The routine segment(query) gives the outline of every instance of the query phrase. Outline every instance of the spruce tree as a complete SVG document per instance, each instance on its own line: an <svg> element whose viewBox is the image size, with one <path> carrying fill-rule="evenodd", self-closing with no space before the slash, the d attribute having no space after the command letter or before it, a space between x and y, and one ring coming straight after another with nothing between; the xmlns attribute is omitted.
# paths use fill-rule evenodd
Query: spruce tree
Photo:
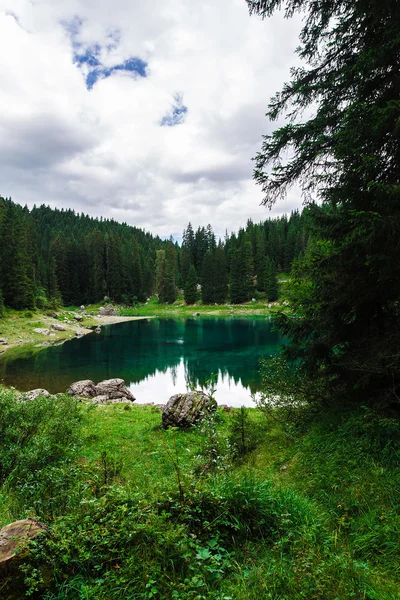
<svg viewBox="0 0 400 600"><path fill-rule="evenodd" d="M197 275L194 266L190 264L190 268L189 270L184 289L184 299L186 304L190 305L195 303L197 299Z"/></svg>
<svg viewBox="0 0 400 600"><path fill-rule="evenodd" d="M225 302L228 292L228 281L225 254L223 247L221 244L212 251L208 251L204 257L202 269L202 302L205 304L221 304Z"/></svg>
<svg viewBox="0 0 400 600"><path fill-rule="evenodd" d="M275 264L273 260L267 257L265 265L265 271L264 284L267 301L271 302L278 300L278 283Z"/></svg>
<svg viewBox="0 0 400 600"><path fill-rule="evenodd" d="M234 252L232 256L231 271L230 298L232 303L237 304L248 301L251 297L253 290L252 270L253 272L251 245L249 241L245 239L239 247Z"/></svg>
<svg viewBox="0 0 400 600"><path fill-rule="evenodd" d="M132 262L130 266L130 272L132 284L132 295L136 297L140 301L144 301L145 295L143 292L143 276L141 260L138 239L135 235L133 246L132 258Z"/></svg>
<svg viewBox="0 0 400 600"><path fill-rule="evenodd" d="M25 233L22 209L10 200L5 200L5 204L0 225L0 286L2 290L5 305L17 309L30 308L34 308L34 303L33 282L29 275L31 274L31 265L27 249L27 243Z"/></svg>
<svg viewBox="0 0 400 600"><path fill-rule="evenodd" d="M309 214L315 243L294 275L297 291L292 300L297 319L281 319L281 327L293 340L288 352L304 372L325 382L326 399L400 405L400 312L398 308L400 293L400 263L398 259L400 220L400 132L400 71L398 67L400 52L400 3L396 0L373 2L369 0L329 0L322 2L307 0L248 0L250 11L268 17L284 4L287 16L305 11L298 52L305 65L292 69L292 79L272 101L268 114L272 121L290 114L290 119L281 127L265 137L261 151L256 158L255 177L265 193L265 203L270 206L296 183L300 183L305 197L319 199L319 204L310 204Z"/></svg>

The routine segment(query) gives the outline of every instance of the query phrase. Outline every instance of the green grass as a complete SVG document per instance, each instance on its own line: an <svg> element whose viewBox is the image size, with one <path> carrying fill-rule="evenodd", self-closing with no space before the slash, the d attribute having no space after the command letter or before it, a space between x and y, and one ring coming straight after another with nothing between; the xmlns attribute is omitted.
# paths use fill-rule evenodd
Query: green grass
<svg viewBox="0 0 400 600"><path fill-rule="evenodd" d="M35 514L50 526L50 536L37 542L31 554L25 560L19 581L18 594L39 593L40 598L111 600L119 598L273 600L394 600L400 598L399 532L400 526L399 422L364 410L357 413L326 415L304 432L288 438L278 425L253 408L248 411L247 433L256 449L240 457L233 451L239 411L223 412L190 431L160 430L161 414L157 407L116 405L97 407L78 405L72 410L71 400L65 397L26 405L13 403L13 392L0 390L0 442L25 436L25 446L6 444L1 453L3 479L0 489L0 524ZM37 425L33 435L26 437L32 419ZM19 465L17 475L9 465Z"/></svg>
<svg viewBox="0 0 400 600"><path fill-rule="evenodd" d="M178 316L189 317L199 313L200 315L221 316L240 316L244 315L251 316L264 315L268 314L272 315L289 309L281 301L270 306L266 299L252 301L238 305L229 304L217 305L203 305L200 301L193 305L186 305L184 301L183 297L179 297L172 305L159 303L155 297L146 303L135 307L121 307L118 313L122 316L147 316L174 317Z"/></svg>
<svg viewBox="0 0 400 600"><path fill-rule="evenodd" d="M4 338L8 341L8 346L0 346L0 353L13 347L19 347L26 344L37 344L45 342L53 342L58 340L67 339L75 336L75 331L88 325L92 325L94 321L91 317L85 317L82 321L78 323L74 321L73 314L79 309L76 307L69 307L54 311L52 310L26 310L18 311L11 309L7 309L3 318L0 318L0 337ZM59 323L66 326L66 331L55 331L50 328L53 323ZM50 329L52 333L52 337L33 331L38 328ZM75 322L72 324L68 324L64 323L64 319L68 319ZM55 312L60 316L56 319L52 316Z"/></svg>

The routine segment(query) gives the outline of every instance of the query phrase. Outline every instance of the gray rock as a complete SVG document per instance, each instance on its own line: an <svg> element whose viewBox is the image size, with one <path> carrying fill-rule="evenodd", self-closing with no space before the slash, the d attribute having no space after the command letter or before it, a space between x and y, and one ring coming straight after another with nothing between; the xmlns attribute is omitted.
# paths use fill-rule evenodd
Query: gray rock
<svg viewBox="0 0 400 600"><path fill-rule="evenodd" d="M162 409L162 427L167 428L171 426L182 428L188 428L194 425L209 413L215 411L217 407L216 401L201 391L195 391L182 394L177 394L171 397L166 405Z"/></svg>
<svg viewBox="0 0 400 600"><path fill-rule="evenodd" d="M83 320L83 316L82 315L74 314L74 319L79 322Z"/></svg>
<svg viewBox="0 0 400 600"><path fill-rule="evenodd" d="M50 330L45 328L35 328L33 331L36 333L44 335L48 335L50 334Z"/></svg>
<svg viewBox="0 0 400 600"><path fill-rule="evenodd" d="M79 396L87 398L93 398L98 394L94 382L90 380L82 380L71 384L67 391L70 396Z"/></svg>
<svg viewBox="0 0 400 600"><path fill-rule="evenodd" d="M7 345L8 343L6 339L4 338L0 338L0 344L3 345Z"/></svg>
<svg viewBox="0 0 400 600"><path fill-rule="evenodd" d="M81 330L79 330L75 332L75 336L78 338L80 338L84 336L85 335L85 331Z"/></svg>
<svg viewBox="0 0 400 600"><path fill-rule="evenodd" d="M103 404L107 403L108 399L108 396L106 395L97 395L91 400L91 404Z"/></svg>
<svg viewBox="0 0 400 600"><path fill-rule="evenodd" d="M25 393L24 395L25 399L30 400L36 400L39 396L43 396L47 398L50 397L50 393L45 389L41 388L36 388L38 389L31 390Z"/></svg>
<svg viewBox="0 0 400 600"><path fill-rule="evenodd" d="M110 402L112 400L125 399L132 402L136 399L125 385L124 379L119 379L115 378L117 379L112 379L103 381L96 385L96 389L97 395L101 396L106 395Z"/></svg>
<svg viewBox="0 0 400 600"><path fill-rule="evenodd" d="M85 306L83 305L81 305L80 308L81 311L84 311L85 310Z"/></svg>
<svg viewBox="0 0 400 600"><path fill-rule="evenodd" d="M114 403L122 404L120 403L127 404L131 404L133 400L131 400L126 397L110 398L106 395L100 395L98 396L97 396L91 400L90 404L116 404Z"/></svg>
<svg viewBox="0 0 400 600"><path fill-rule="evenodd" d="M99 311L99 315L104 316L115 316L116 314L116 312L113 306L109 305L105 307L100 307Z"/></svg>
<svg viewBox="0 0 400 600"><path fill-rule="evenodd" d="M58 323L54 324L52 324L52 329L56 330L57 331L66 331L66 327Z"/></svg>
<svg viewBox="0 0 400 600"><path fill-rule="evenodd" d="M97 326L94 331L97 333L100 333L101 331L101 327L99 326Z"/></svg>
<svg viewBox="0 0 400 600"><path fill-rule="evenodd" d="M35 538L40 534L47 531L46 525L34 519L27 519L14 522L0 529L0 578L4 577L8 574L10 567L19 562L26 553L30 541Z"/></svg>
<svg viewBox="0 0 400 600"><path fill-rule="evenodd" d="M92 398L92 404L119 403L132 403L135 399L130 390L126 387L123 379L111 379L109 380L105 380L96 385L90 380L85 380L73 383L68 389L67 392L70 396L79 396L85 398Z"/></svg>

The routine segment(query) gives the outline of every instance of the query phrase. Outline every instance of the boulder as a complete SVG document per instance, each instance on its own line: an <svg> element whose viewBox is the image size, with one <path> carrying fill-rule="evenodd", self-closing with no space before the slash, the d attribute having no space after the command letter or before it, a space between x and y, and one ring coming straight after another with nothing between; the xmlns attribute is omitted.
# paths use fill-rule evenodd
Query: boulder
<svg viewBox="0 0 400 600"><path fill-rule="evenodd" d="M216 401L202 391L196 391L181 394L177 394L171 397L166 405L162 409L162 427L167 428L171 426L182 428L188 428L194 425L209 413L215 411L217 407Z"/></svg>
<svg viewBox="0 0 400 600"><path fill-rule="evenodd" d="M44 335L48 335L50 334L50 330L45 328L35 328L33 331L36 333Z"/></svg>
<svg viewBox="0 0 400 600"><path fill-rule="evenodd" d="M126 387L123 379L112 379L108 380L105 380L96 385L90 380L79 381L74 383L68 388L67 393L71 396L79 396L85 398L91 398L93 404L116 403L129 403L134 402L135 398L127 387Z"/></svg>
<svg viewBox="0 0 400 600"><path fill-rule="evenodd" d="M82 315L74 314L74 319L79 322L83 320L83 316Z"/></svg>
<svg viewBox="0 0 400 600"><path fill-rule="evenodd" d="M100 332L101 334L101 327L99 326L97 326L94 331L99 334Z"/></svg>
<svg viewBox="0 0 400 600"><path fill-rule="evenodd" d="M27 400L34 400L38 398L39 396L43 396L47 398L50 397L50 393L45 389L41 388L36 388L38 389L31 390L25 393L24 396Z"/></svg>
<svg viewBox="0 0 400 600"><path fill-rule="evenodd" d="M84 336L85 335L85 331L81 330L79 330L75 332L75 336L78 338L80 338Z"/></svg>
<svg viewBox="0 0 400 600"><path fill-rule="evenodd" d="M71 384L67 391L70 396L80 396L86 398L93 398L98 394L94 382L90 380L82 380Z"/></svg>
<svg viewBox="0 0 400 600"><path fill-rule="evenodd" d="M113 306L109 305L105 307L100 307L99 311L99 315L104 316L115 316L116 314L116 312Z"/></svg>
<svg viewBox="0 0 400 600"><path fill-rule="evenodd" d="M52 324L52 329L53 329L57 331L66 331L66 327L58 323L54 324Z"/></svg>
<svg viewBox="0 0 400 600"><path fill-rule="evenodd" d="M106 395L97 395L91 400L91 404L103 404L107 403L108 399L108 396Z"/></svg>
<svg viewBox="0 0 400 600"><path fill-rule="evenodd" d="M3 345L7 345L8 343L6 339L4 338L0 338L0 344Z"/></svg>
<svg viewBox="0 0 400 600"><path fill-rule="evenodd" d="M116 378L114 379L105 380L96 385L96 395L101 397L103 396L107 396L107 402L118 401L126 401L133 402L135 398L130 391L125 385L124 380Z"/></svg>
<svg viewBox="0 0 400 600"><path fill-rule="evenodd" d="M17 563L19 558L24 554L27 549L29 542L40 534L47 531L46 525L34 519L27 519L14 522L0 529L0 578L4 577L9 571L11 566Z"/></svg>

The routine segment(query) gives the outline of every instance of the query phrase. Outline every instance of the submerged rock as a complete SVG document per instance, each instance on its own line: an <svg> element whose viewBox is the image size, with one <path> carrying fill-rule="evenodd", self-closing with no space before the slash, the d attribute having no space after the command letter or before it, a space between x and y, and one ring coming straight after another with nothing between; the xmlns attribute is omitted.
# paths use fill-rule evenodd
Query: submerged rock
<svg viewBox="0 0 400 600"><path fill-rule="evenodd" d="M216 410L217 404L215 400L201 391L195 391L182 394L177 394L171 397L166 405L162 409L162 427L167 428L171 426L182 428L188 428L194 425L202 419L206 415Z"/></svg>

